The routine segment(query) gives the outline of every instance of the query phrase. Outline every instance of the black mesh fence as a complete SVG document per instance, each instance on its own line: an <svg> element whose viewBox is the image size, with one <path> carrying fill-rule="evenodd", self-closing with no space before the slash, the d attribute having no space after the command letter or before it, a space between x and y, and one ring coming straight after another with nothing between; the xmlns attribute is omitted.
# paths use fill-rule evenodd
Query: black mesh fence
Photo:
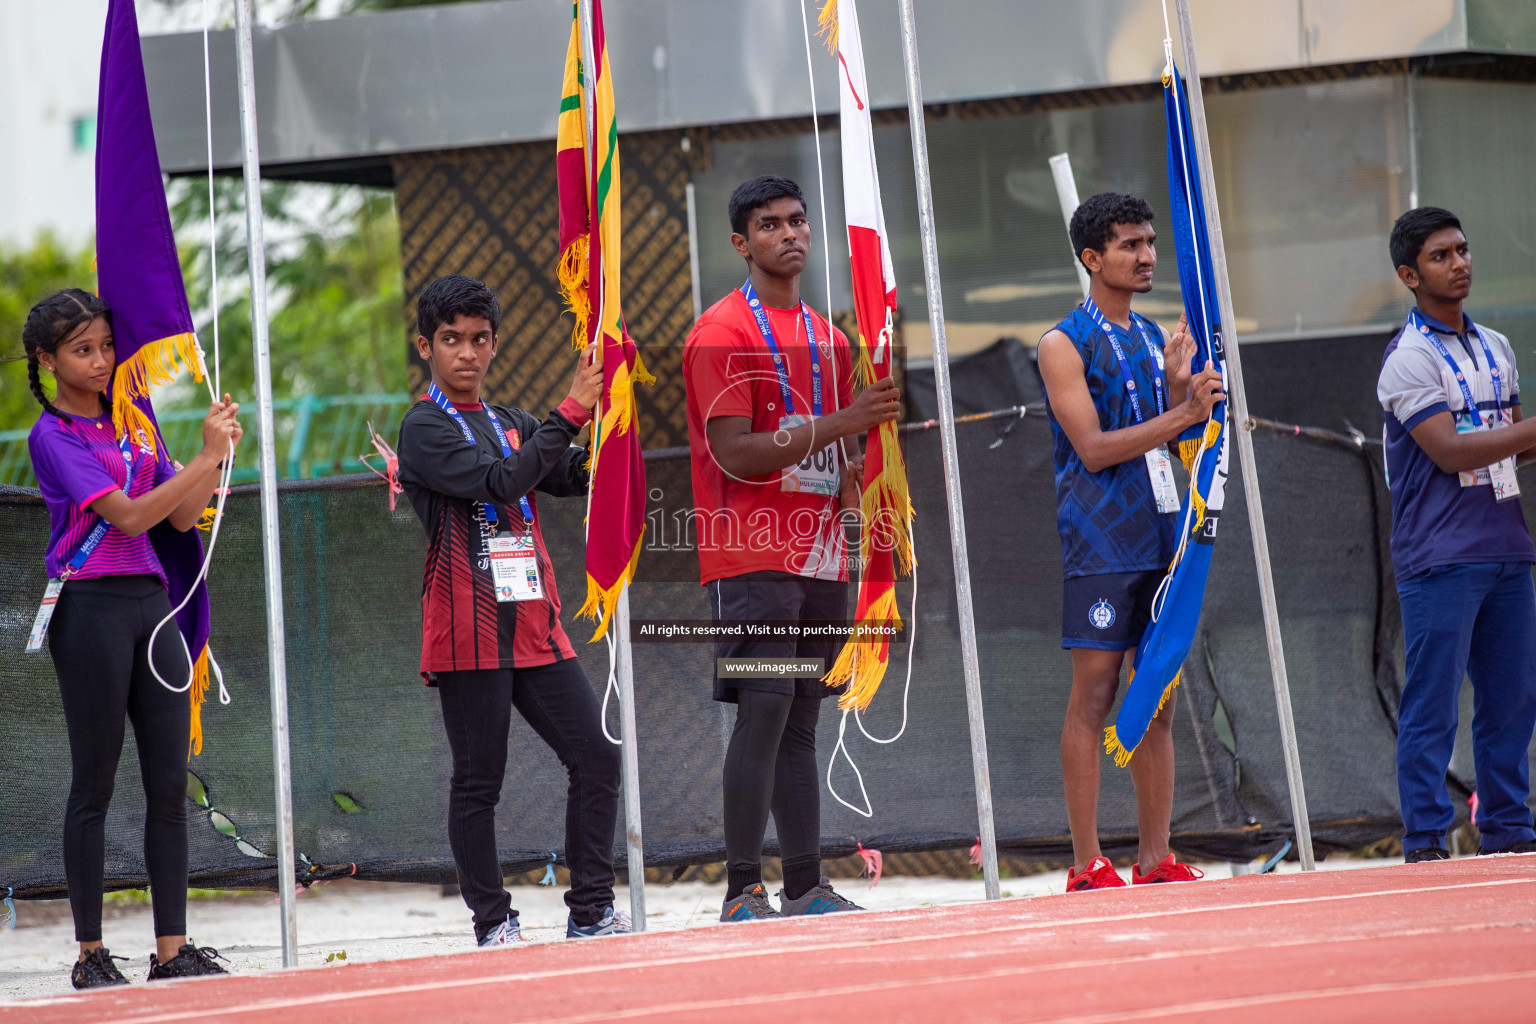
<svg viewBox="0 0 1536 1024"><path fill-rule="evenodd" d="M423 534L405 502L393 512L374 478L344 478L280 488L296 845L306 880L348 872L369 879L448 881L453 875L445 828L449 761L436 696L417 676ZM1395 833L1397 825L1393 718L1401 679L1401 639L1386 543L1387 505L1378 449L1260 427L1255 435L1310 813L1318 848L1354 848ZM1036 413L965 421L958 429L998 839L1006 849L1047 859L1070 852L1057 749L1069 686L1069 660L1060 647L1060 562L1046 421ZM1235 462L1200 632L1185 671L1176 712L1175 847L1189 856L1246 857L1275 847L1292 829L1244 501ZM849 723L849 746L865 776L875 815L865 820L823 794L824 854L848 855L858 843L893 851L970 847L977 825L938 430L906 435L920 565L915 616L907 583L900 588L903 615L915 628L908 728L896 745L873 746ZM212 575L213 644L234 700L205 707L206 748L189 766L207 793L190 806L192 880L202 886L272 887L274 835L272 759L258 494L250 487L232 493ZM47 517L35 491L0 489L0 562L9 574L0 622L0 703L6 716L0 763L0 882L28 898L63 895L60 827L69 781L67 741L50 659L21 653L42 587ZM635 643L635 678L646 861L657 866L722 860L720 769L733 711L710 700L712 645ZM686 528L691 493L686 452L650 453L650 546L631 594L634 618L709 618ZM564 777L555 756L517 719L498 819L501 852L508 874L545 864L562 848ZM600 690L608 672L605 644L585 645L591 625L571 619L580 578L583 502L543 499L540 516L566 596L567 626L592 683ZM132 742L124 750L108 824L107 875L112 886L143 885L141 792ZM1136 819L1130 774L1105 761L1100 825L1110 851L1133 849ZM884 737L899 727L907 647L899 645L866 727ZM835 741L839 714L824 705L820 750L823 774ZM857 803L853 773L839 763L832 784ZM1465 796L1471 763L1459 753L1452 790Z"/></svg>

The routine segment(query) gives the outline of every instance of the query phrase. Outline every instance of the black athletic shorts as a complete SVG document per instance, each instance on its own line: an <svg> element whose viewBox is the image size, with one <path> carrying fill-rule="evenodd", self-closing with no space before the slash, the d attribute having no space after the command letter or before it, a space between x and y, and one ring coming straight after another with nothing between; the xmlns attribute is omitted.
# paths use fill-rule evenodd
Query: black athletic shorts
<svg viewBox="0 0 1536 1024"><path fill-rule="evenodd" d="M1123 651L1133 649L1139 644L1151 618L1154 597L1166 573L1162 569L1081 576L1065 579L1064 584L1062 648L1083 648Z"/></svg>
<svg viewBox="0 0 1536 1024"><path fill-rule="evenodd" d="M847 622L849 585L846 581L814 579L780 571L762 570L708 582L707 586L713 622L812 621ZM840 637L805 639L797 641L746 638L715 642L716 658L822 658L824 671L829 670L845 642ZM714 678L713 699L736 704L738 688L800 696L837 696L846 691L846 685L828 688L819 677L791 678L763 677L721 678L717 673Z"/></svg>

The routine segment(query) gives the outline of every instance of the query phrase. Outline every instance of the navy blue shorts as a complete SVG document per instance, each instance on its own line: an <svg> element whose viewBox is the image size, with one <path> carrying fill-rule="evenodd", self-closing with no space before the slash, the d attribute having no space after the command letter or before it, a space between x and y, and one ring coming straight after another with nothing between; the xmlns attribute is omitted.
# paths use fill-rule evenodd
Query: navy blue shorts
<svg viewBox="0 0 1536 1024"><path fill-rule="evenodd" d="M1064 581L1062 648L1083 648L1123 651L1135 648L1140 642L1152 615L1153 599L1166 573L1163 569L1070 577Z"/></svg>

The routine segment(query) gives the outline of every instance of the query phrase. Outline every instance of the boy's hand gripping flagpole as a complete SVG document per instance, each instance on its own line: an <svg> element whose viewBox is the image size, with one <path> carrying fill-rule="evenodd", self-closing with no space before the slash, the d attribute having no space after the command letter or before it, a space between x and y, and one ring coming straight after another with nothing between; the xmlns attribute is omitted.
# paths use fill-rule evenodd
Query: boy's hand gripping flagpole
<svg viewBox="0 0 1536 1024"><path fill-rule="evenodd" d="M597 119L606 115L610 127L617 125L611 102L603 104L603 95L611 96L606 49L598 56L597 41L603 29L598 0L580 0L578 22L582 69L577 81L583 136L584 191L591 243L586 255L586 294L596 315L586 320L588 337L598 343L593 358L603 364L607 353L623 365L608 368L592 423L592 482L589 486L587 523L590 544L593 487L601 459L604 427L608 428L608 441L614 445L613 458L640 459L632 391L635 379L651 382L632 343L623 331L621 311L604 309L608 299L617 297L619 182L616 131L607 135L609 150L603 167L598 164ZM617 596L611 609L616 636L609 635L614 685L619 697L622 780L632 929L638 932L646 929L644 864L628 593L643 534L642 525L621 576ZM600 619L599 636L608 627L601 592L589 571L589 598L583 612ZM611 354L606 320L617 321L619 342ZM607 179L612 196L606 203L599 182ZM621 450L619 434L630 434L628 450ZM601 260L597 274L591 274L593 254ZM642 466L640 489L642 502L644 493ZM579 332L583 313L577 310ZM618 404L628 403L615 414Z"/></svg>
<svg viewBox="0 0 1536 1024"><path fill-rule="evenodd" d="M274 424L266 295L264 234L254 81L252 0L235 0L236 38L244 182L247 218L252 331L258 411L258 432L267 625L277 837L276 862L280 905L283 967L297 967L297 945L294 897L296 888L289 744L283 598L274 437Z"/></svg>
<svg viewBox="0 0 1536 1024"><path fill-rule="evenodd" d="M1187 94L1207 215L1207 226L1222 320L1226 323L1227 393L1235 413L1235 430L1260 589L1261 603L1298 850L1303 870L1312 871L1315 867L1310 828L1290 696L1259 485L1242 374L1204 107L1188 0L1174 0L1187 72Z"/></svg>
<svg viewBox="0 0 1536 1024"><path fill-rule="evenodd" d="M913 0L899 0L902 40L924 268L925 290L934 350L933 357L940 426L967 703L985 893L987 900L1000 898L1000 884L976 638L945 329L917 47Z"/></svg>

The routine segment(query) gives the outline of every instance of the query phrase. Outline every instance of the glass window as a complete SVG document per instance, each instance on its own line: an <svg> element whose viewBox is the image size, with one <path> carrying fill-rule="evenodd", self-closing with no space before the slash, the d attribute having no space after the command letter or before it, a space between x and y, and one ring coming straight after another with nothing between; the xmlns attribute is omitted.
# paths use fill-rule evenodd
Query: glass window
<svg viewBox="0 0 1536 1024"><path fill-rule="evenodd" d="M1381 328L1398 319L1402 296L1386 255L1391 223L1407 205L1410 190L1405 79L1366 78L1207 96L1218 189L1239 333L1258 338ZM1161 99L992 117L930 117L928 133L949 345L955 355L977 350L1007 335L1032 345L1082 298L1048 162L1055 153L1069 153L1080 196L1111 190L1141 194L1158 212L1162 261L1153 291L1136 308L1166 323L1177 319L1182 307L1167 221L1165 122ZM729 246L725 207L734 185L756 174L782 172L806 188L813 221L817 217L815 149L808 134L714 144L711 170L697 177L703 301L706 307L745 277L741 260ZM896 123L876 128L875 139L908 359L931 355L908 127ZM851 307L842 224L840 164L836 132L824 132L822 153L827 179L835 310ZM819 223L815 251L805 277L806 298L819 308L827 302Z"/></svg>
<svg viewBox="0 0 1536 1024"><path fill-rule="evenodd" d="M1536 372L1536 216L1531 177L1536 161L1536 139L1526 128L1536 122L1536 85L1527 84L1417 78L1412 82L1416 112L1416 150L1420 204L1450 208L1462 222L1473 257L1474 277L1467 310L1473 318L1509 335L1523 378ZM1399 305L1406 309L1406 292Z"/></svg>

